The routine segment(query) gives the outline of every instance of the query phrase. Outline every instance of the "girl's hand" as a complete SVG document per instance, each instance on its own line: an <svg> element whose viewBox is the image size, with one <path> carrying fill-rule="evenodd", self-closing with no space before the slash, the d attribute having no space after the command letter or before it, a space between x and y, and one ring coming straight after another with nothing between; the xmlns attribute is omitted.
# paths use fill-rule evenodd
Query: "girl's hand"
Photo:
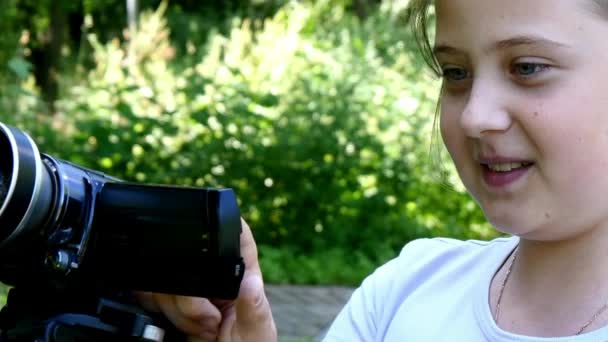
<svg viewBox="0 0 608 342"><path fill-rule="evenodd" d="M241 246L241 251L246 267L238 296L235 300L218 300L145 292L136 293L145 309L161 312L179 329L189 335L188 342L273 342L277 341L277 333L270 306L265 294L263 280L257 257L257 248L250 229L246 222L242 221Z"/></svg>

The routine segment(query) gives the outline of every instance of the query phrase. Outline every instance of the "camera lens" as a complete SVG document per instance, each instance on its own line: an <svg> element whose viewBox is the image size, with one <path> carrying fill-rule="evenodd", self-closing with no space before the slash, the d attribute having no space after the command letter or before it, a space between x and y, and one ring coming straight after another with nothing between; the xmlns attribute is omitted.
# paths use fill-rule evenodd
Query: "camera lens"
<svg viewBox="0 0 608 342"><path fill-rule="evenodd" d="M7 205L6 201L10 190L11 175L13 172L13 158L12 145L10 141L9 136L5 134L0 134L0 215L4 210L5 206Z"/></svg>
<svg viewBox="0 0 608 342"><path fill-rule="evenodd" d="M38 229L40 224L45 218L52 206L53 185L49 171L45 168L37 147L31 138L23 132L13 127L0 123L0 246L9 241L13 240L26 232Z"/></svg>
<svg viewBox="0 0 608 342"><path fill-rule="evenodd" d="M0 205L3 203L7 193L9 180L7 176L5 176L5 172L6 171L1 168L0 169Z"/></svg>
<svg viewBox="0 0 608 342"><path fill-rule="evenodd" d="M0 208L2 207L7 196L9 189L11 177L12 162L12 158L6 158L6 160L0 160ZM10 151L4 151L5 148L11 146L5 141L1 141L0 144L0 156L6 156L10 155ZM0 135L0 140L6 139L4 135Z"/></svg>

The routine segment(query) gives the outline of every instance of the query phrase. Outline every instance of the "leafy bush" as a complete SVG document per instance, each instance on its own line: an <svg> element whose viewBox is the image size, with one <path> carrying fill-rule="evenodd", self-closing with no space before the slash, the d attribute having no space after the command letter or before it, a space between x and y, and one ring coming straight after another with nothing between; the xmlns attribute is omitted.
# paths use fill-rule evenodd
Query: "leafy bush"
<svg viewBox="0 0 608 342"><path fill-rule="evenodd" d="M58 114L51 122L26 119L28 109L18 109L20 118L1 117L33 132L42 150L130 181L235 188L243 215L254 229L266 278L272 282L329 283L355 284L378 264L394 256L406 241L423 236L446 236L488 238L495 234L459 185L449 164L430 163L429 156L436 84L420 71L422 63L410 54L409 33L400 25L391 5L381 7L362 22L334 1L319 1L313 4L288 3L266 20L232 19L228 35L213 30L207 37L205 45L187 50L188 58L177 58L162 4L158 11L143 14L138 31L129 33L124 39L101 43L93 33L87 37L94 50L96 67L83 77L64 84L66 96L57 104Z"/></svg>

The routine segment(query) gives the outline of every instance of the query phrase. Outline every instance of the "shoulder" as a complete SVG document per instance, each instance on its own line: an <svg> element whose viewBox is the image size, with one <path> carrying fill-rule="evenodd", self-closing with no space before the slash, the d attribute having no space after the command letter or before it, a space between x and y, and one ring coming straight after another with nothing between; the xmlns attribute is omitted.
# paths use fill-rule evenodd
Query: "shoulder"
<svg viewBox="0 0 608 342"><path fill-rule="evenodd" d="M365 281L372 288L383 287L383 291L389 292L398 288L402 290L406 288L412 289L434 279L443 279L447 276L451 281L455 280L455 275L464 276L471 274L470 270L491 267L498 262L514 248L518 240L515 236L507 238L497 238L489 241L471 240L461 240L446 238L434 238L416 239L406 244L398 256L375 270Z"/></svg>
<svg viewBox="0 0 608 342"><path fill-rule="evenodd" d="M405 245L398 257L378 268L366 279L362 285L363 291L373 303L377 319L385 324L391 321L396 313L403 305L407 305L409 309L434 302L433 307L441 306L455 294L463 294L488 277L518 243L519 238L498 238L490 241L462 240L443 238L420 239L412 241Z"/></svg>
<svg viewBox="0 0 608 342"><path fill-rule="evenodd" d="M357 340L368 341L377 340L393 322L401 307L406 306L411 307L428 303L429 298L437 299L437 293L452 296L455 292L447 290L454 288L464 288L463 284L475 283L474 275L480 273L472 270L487 269L486 265L497 262L506 251L517 244L516 238L501 238L489 241L461 240L443 238L416 239L406 244L398 256L378 268L364 280L360 287L356 290L333 324L326 341L352 341Z"/></svg>
<svg viewBox="0 0 608 342"><path fill-rule="evenodd" d="M487 241L477 240L461 240L449 238L427 238L414 240L405 245L397 259L409 259L413 258L418 259L432 259L446 256L453 257L474 255L491 253L496 252L500 253L503 248L509 248L517 243L518 238L514 237L504 237Z"/></svg>

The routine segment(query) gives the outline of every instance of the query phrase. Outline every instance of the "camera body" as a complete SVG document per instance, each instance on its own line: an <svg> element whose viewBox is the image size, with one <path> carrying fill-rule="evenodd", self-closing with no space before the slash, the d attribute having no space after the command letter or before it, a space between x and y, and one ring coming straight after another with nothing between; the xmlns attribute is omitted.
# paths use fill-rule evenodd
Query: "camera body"
<svg viewBox="0 0 608 342"><path fill-rule="evenodd" d="M129 183L90 169L40 153L34 141L25 133L16 128L0 123L0 248L0 281L17 287L35 285L58 289L82 287L95 291L148 291L214 298L232 299L237 297L245 266L240 254L241 219L236 197L231 189L212 189Z"/></svg>

